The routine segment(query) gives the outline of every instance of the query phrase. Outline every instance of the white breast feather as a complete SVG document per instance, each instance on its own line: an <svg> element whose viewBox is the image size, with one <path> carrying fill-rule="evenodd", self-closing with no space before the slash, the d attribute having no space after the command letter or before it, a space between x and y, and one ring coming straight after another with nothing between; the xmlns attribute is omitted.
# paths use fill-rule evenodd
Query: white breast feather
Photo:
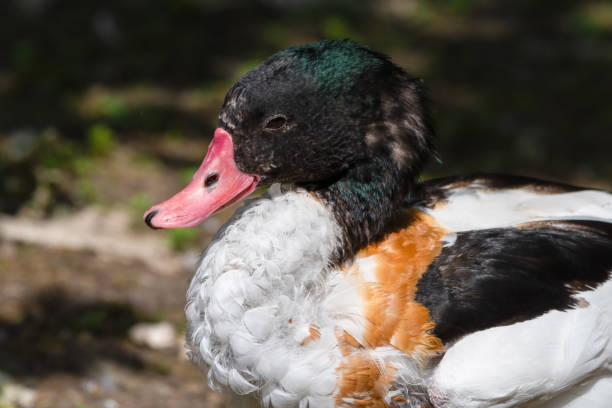
<svg viewBox="0 0 612 408"><path fill-rule="evenodd" d="M339 326L358 338L363 337L358 322L363 306L355 290L340 271L328 269L329 259L339 243L339 229L332 215L321 203L302 190L282 193L276 187L264 197L252 200L239 210L217 235L206 251L188 290L186 312L192 360L210 365L209 380L211 386L226 386L238 394L259 392L263 401L276 407L295 406L333 406L333 392L336 386L336 367L341 358L334 330ZM319 327L321 338L306 345L300 344L312 323Z"/></svg>

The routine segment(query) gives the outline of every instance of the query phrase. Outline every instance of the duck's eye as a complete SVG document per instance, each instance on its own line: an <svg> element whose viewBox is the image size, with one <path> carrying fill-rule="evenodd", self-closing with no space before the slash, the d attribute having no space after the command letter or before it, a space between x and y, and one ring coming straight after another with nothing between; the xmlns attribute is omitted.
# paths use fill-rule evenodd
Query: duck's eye
<svg viewBox="0 0 612 408"><path fill-rule="evenodd" d="M267 121L265 126L265 130L276 130L280 129L284 126L286 122L286 118L280 115L271 118Z"/></svg>

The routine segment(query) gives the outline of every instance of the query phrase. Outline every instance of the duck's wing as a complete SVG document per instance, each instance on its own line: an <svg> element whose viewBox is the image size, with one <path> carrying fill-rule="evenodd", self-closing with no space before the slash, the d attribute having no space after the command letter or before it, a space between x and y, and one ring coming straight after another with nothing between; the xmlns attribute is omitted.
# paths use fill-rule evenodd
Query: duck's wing
<svg viewBox="0 0 612 408"><path fill-rule="evenodd" d="M435 371L429 387L430 398L436 407L453 408L491 408L533 406L541 404L548 408L564 408L575 407L606 408L610 406L612 392L609 387L612 383L612 323L610 313L612 306L612 285L608 282L594 290L580 294L582 305L566 311L552 310L539 317L510 325L495 327L473 333L462 338L449 348Z"/></svg>
<svg viewBox="0 0 612 408"><path fill-rule="evenodd" d="M419 280L416 300L427 307L436 325L433 332L447 344L447 352L435 370L430 391L432 402L438 407L510 407L556 397L561 407L585 401L593 408L610 406L601 393L612 372L612 195L604 191L586 190L528 179L495 176L490 178L480 175L470 178L429 182L422 190L430 192L420 207L448 231L446 245ZM577 385L588 382L584 389Z"/></svg>
<svg viewBox="0 0 612 408"><path fill-rule="evenodd" d="M460 232L444 247L419 280L415 300L427 307L436 325L435 334L446 343L456 340L462 336L492 327L535 318L551 310L569 310L580 304L582 293L591 291L609 280L612 269L612 223L593 221L541 221L525 223L510 227Z"/></svg>
<svg viewBox="0 0 612 408"><path fill-rule="evenodd" d="M479 230L490 228L509 227L530 221L586 219L612 222L612 193L600 190L586 189L569 185L516 176L475 174L470 176L453 177L429 180L418 185L416 195L410 199L412 205L420 207L435 218L443 227L452 232Z"/></svg>

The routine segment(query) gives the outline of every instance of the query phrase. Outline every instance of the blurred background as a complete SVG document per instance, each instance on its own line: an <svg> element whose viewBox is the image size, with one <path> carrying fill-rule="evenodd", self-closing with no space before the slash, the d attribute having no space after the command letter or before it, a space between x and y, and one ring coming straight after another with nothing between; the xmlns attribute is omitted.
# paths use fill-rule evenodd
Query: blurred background
<svg viewBox="0 0 612 408"><path fill-rule="evenodd" d="M478 170L539 176L593 187L612 188L612 1L453 0L257 0L3 0L0 15L0 407L229 407L227 396L207 390L203 375L184 358L184 292L199 252L233 209L226 210L197 229L166 231L149 231L140 220L144 210L182 188L204 156L224 94L232 82L267 56L288 46L326 38L350 38L382 52L430 86L438 129L437 142L444 164L430 163L424 178Z"/></svg>

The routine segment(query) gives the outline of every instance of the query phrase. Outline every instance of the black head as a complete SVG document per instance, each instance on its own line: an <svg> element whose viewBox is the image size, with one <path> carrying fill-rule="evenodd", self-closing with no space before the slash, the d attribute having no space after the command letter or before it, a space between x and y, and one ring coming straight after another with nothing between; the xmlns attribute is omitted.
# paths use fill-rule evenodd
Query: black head
<svg viewBox="0 0 612 408"><path fill-rule="evenodd" d="M380 54L349 41L323 41L287 49L274 55L238 80L228 92L219 116L220 127L216 131L206 157L189 185L175 196L152 208L144 215L148 225L159 228L175 228L195 225L214 212L248 195L258 183L280 182L297 184L310 190L331 207L345 233L346 242L338 259L348 256L383 234L390 218L411 192L415 179L432 150L432 132L422 82L411 77Z"/></svg>
<svg viewBox="0 0 612 408"><path fill-rule="evenodd" d="M228 92L219 116L219 124L233 136L236 165L242 171L259 175L263 182L326 183L341 177L348 171L376 158L391 162L396 172L408 181L415 177L430 154L432 131L429 121L424 91L421 81L412 78L382 55L352 42L346 41L323 41L287 49L272 56L239 79Z"/></svg>

